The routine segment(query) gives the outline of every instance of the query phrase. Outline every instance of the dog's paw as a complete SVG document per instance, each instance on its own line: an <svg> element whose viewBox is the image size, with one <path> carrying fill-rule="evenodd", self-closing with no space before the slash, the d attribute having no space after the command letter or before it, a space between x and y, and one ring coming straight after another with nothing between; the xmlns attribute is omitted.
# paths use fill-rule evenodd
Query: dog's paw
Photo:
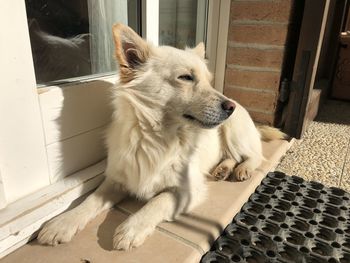
<svg viewBox="0 0 350 263"><path fill-rule="evenodd" d="M217 180L225 180L229 178L232 175L234 167L236 166L237 162L233 159L225 159L216 167L212 173L212 176Z"/></svg>
<svg viewBox="0 0 350 263"><path fill-rule="evenodd" d="M80 226L78 220L68 212L68 213L63 214L45 224L43 228L38 235L37 239L40 244L43 244L55 246L61 243L65 243L69 242L76 233L80 230Z"/></svg>
<svg viewBox="0 0 350 263"><path fill-rule="evenodd" d="M212 175L215 179L219 181L220 180L226 180L231 174L232 169L226 166L224 166L220 164L221 165L218 165L212 173Z"/></svg>
<svg viewBox="0 0 350 263"><path fill-rule="evenodd" d="M113 245L114 249L121 250L129 250L133 248L137 247L143 244L146 238L153 233L154 227L147 226L141 222L133 220L128 219L116 228L113 240Z"/></svg>
<svg viewBox="0 0 350 263"><path fill-rule="evenodd" d="M253 170L248 167L245 163L243 163L239 165L234 169L234 172L235 176L238 181L243 181L248 179L252 176Z"/></svg>

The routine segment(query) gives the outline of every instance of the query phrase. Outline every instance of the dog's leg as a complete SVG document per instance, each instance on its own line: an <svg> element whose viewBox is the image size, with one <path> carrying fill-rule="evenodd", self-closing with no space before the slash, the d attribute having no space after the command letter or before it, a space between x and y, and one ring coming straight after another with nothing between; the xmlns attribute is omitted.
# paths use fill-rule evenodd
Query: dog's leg
<svg viewBox="0 0 350 263"><path fill-rule="evenodd" d="M237 180L242 181L243 181L250 178L254 170L259 167L262 162L262 158L256 157L250 157L246 159L241 163L234 169L234 173Z"/></svg>
<svg viewBox="0 0 350 263"><path fill-rule="evenodd" d="M226 180L232 174L237 163L234 159L225 159L216 167L212 173L212 176L217 180Z"/></svg>
<svg viewBox="0 0 350 263"><path fill-rule="evenodd" d="M176 195L172 192L163 192L153 198L143 207L137 212L125 220L122 224L118 226L115 232L113 240L113 244L115 249L124 250L128 250L134 247L140 246L149 235L152 234L155 228L158 224L164 220L170 219L175 208L176 204Z"/></svg>
<svg viewBox="0 0 350 263"><path fill-rule="evenodd" d="M163 221L171 221L180 213L188 211L198 204L202 198L197 196L203 196L203 194L200 190L199 192L190 194L187 192L166 191L168 192L163 192L149 200L147 204L121 224L117 228L114 235L114 241L113 239L114 248L120 250L128 250L134 247L138 247L144 242L147 237L153 233L157 225Z"/></svg>
<svg viewBox="0 0 350 263"><path fill-rule="evenodd" d="M234 170L234 174L238 180L242 181L250 178L254 170L259 167L263 160L262 147L260 136L260 134L254 124L247 111L240 105L237 102L235 111L229 119L220 127L221 131L221 137L224 156L228 156L235 159L240 163Z"/></svg>
<svg viewBox="0 0 350 263"><path fill-rule="evenodd" d="M67 212L60 215L47 223L40 232L38 236L38 240L40 244L56 245L60 243L64 243L69 242L76 233L84 228L86 224L102 211L111 207L125 197L126 193L122 191L122 187L114 182L107 178L97 189L97 190L88 197L85 201L75 208Z"/></svg>

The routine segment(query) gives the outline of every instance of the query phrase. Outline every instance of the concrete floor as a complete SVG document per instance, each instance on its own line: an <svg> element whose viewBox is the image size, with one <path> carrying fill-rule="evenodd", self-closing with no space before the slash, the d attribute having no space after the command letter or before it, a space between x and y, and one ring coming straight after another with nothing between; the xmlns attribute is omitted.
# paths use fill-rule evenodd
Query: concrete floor
<svg viewBox="0 0 350 263"><path fill-rule="evenodd" d="M295 142L281 161L276 170L282 171L290 175L297 175L309 180L313 180L318 181L328 186L332 186L339 187L350 192L350 103L341 101L329 100L321 108L316 120L311 123L309 128L302 139Z"/></svg>

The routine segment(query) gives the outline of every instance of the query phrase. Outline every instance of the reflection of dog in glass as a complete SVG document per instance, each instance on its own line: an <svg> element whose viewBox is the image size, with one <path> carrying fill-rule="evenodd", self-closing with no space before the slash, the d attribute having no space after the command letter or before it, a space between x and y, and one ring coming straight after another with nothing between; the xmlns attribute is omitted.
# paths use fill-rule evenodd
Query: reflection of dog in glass
<svg viewBox="0 0 350 263"><path fill-rule="evenodd" d="M40 29L38 22L34 19L29 21L29 30L33 56L35 70L37 82L40 83L51 81L87 75L91 74L90 53L89 44L90 38L90 34L80 34L72 38L64 38L48 34Z"/></svg>
<svg viewBox="0 0 350 263"><path fill-rule="evenodd" d="M45 225L38 237L40 243L53 245L63 242L67 242L92 219L103 210L118 202L129 194L148 201L146 205L130 217L116 229L114 237L114 248L126 250L141 245L159 223L165 220L171 220L180 213L189 211L204 199L206 192L205 176L219 164L214 173L221 178L225 178L232 172L239 181L249 178L262 161L261 139L281 139L285 135L275 128L263 127L257 129L246 110L236 102L229 99L212 88L211 83L212 77L207 68L204 58L204 47L202 43L192 49L180 50L169 46L155 47L143 40L127 26L118 24L113 27L113 32L116 49L115 54L119 63L120 79L114 91L114 101L115 111L111 125L107 134L108 160L105 180L100 187L76 208L61 215Z"/></svg>

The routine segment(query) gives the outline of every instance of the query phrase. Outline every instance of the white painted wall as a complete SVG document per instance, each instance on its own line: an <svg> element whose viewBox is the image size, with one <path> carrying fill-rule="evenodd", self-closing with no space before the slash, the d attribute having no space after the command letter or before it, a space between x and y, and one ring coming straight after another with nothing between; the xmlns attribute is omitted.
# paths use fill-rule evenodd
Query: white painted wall
<svg viewBox="0 0 350 263"><path fill-rule="evenodd" d="M25 1L0 1L0 30L1 34L0 45L0 72L1 77L0 92L0 167L4 192L7 202L11 202L17 199L35 191L49 184L49 179L44 137L36 88L35 78L26 18L25 5Z"/></svg>

